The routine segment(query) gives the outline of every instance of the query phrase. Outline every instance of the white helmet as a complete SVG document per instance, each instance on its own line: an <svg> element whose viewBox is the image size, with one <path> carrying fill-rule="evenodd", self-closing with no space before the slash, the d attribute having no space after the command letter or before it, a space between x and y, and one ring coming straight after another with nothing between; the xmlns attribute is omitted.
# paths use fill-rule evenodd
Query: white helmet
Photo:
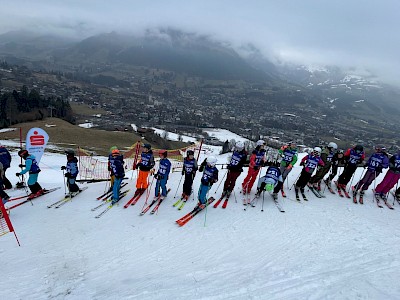
<svg viewBox="0 0 400 300"><path fill-rule="evenodd" d="M318 153L318 155L320 155L322 151L323 150L319 147L315 147L313 150L314 153Z"/></svg>
<svg viewBox="0 0 400 300"><path fill-rule="evenodd" d="M216 157L212 156L211 155L208 159L207 157L207 162L210 166L214 167L217 161Z"/></svg>
<svg viewBox="0 0 400 300"><path fill-rule="evenodd" d="M328 148L332 148L336 150L338 147L336 143L335 142L331 142L328 144Z"/></svg>
<svg viewBox="0 0 400 300"><path fill-rule="evenodd" d="M239 151L240 151L244 149L244 143L240 141L238 141L237 143L236 141L235 148Z"/></svg>
<svg viewBox="0 0 400 300"><path fill-rule="evenodd" d="M256 144L258 146L265 145L265 141L263 140L258 140Z"/></svg>

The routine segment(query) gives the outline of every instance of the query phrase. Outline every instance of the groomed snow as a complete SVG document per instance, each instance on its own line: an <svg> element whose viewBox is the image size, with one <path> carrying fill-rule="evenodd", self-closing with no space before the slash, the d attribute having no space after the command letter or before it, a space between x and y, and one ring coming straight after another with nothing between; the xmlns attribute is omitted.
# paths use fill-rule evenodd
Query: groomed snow
<svg viewBox="0 0 400 300"><path fill-rule="evenodd" d="M168 185L172 190L156 215L138 216L145 200L141 199L138 204L127 209L121 208L129 197L122 200L120 206L112 209L100 219L93 218L98 213L89 210L100 203L94 199L105 190L105 183L82 184L87 190L59 209L49 209L45 207L64 196L64 188L44 196L11 211L11 218L22 246L18 247L12 233L0 237L1 271L0 299L238 299L400 299L400 260L399 205L393 212L386 208L380 209L372 202L372 192L367 192L364 206L352 204L350 200L326 193L327 197L320 200L308 191L309 203L295 203L293 192L285 188L289 198L280 201L287 212L280 213L266 193L263 212L261 212L262 198L258 201L257 206L244 211L239 186L247 172L247 168L237 181L237 188L226 209L210 207L180 229L174 222L194 207L195 203L191 198L181 212L172 206L181 175L179 171L170 176ZM65 156L46 153L42 159L39 180L43 187L50 188L64 185L60 166L65 164ZM19 160L13 152L12 168L6 172L15 184ZM289 176L288 184L292 185L301 170L297 165ZM128 180L129 196L134 192L135 175ZM215 197L221 194L222 186L216 191L218 182L208 194ZM195 177L194 190L198 191L200 174ZM23 191L12 190L9 195L21 195ZM356 180L361 176L361 169L356 172ZM225 163L227 154L218 159ZM220 171L220 179L224 177L225 169Z"/></svg>
<svg viewBox="0 0 400 300"><path fill-rule="evenodd" d="M224 142L227 140L229 141L233 139L237 141L240 141L245 142L249 140L243 137L232 132L228 130L224 129L219 129L203 128L202 131L207 133L210 137L214 137L219 140L219 141Z"/></svg>

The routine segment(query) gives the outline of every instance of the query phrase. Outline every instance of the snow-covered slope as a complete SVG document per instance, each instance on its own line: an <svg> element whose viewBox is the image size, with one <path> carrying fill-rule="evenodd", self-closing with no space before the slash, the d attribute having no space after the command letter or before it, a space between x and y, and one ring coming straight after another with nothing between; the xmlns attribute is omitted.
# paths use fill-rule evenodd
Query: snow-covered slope
<svg viewBox="0 0 400 300"><path fill-rule="evenodd" d="M177 172L171 175L168 185L172 190L165 203L161 205L158 214L138 216L144 202L144 196L136 206L123 210L122 205L127 199L122 200L120 206L112 209L99 220L90 209L99 203L94 199L105 190L104 183L83 184L90 188L59 209L49 209L45 207L64 196L64 188L27 204L12 210L11 217L22 246L18 248L12 234L0 237L1 273L0 299L400 299L400 260L399 205L393 212L386 208L380 209L372 202L372 192L368 192L363 206L353 204L348 200L327 193L327 198L319 199L309 192L309 203L295 203L293 192L286 188L289 199L279 199L287 212L281 214L266 193L263 212L261 198L256 207L243 210L242 197L238 189L247 171L237 180L237 187L226 210L210 207L180 229L174 221L193 208L196 201L191 199L181 212L172 206L181 175ZM63 177L59 167L65 163L65 157L57 154L45 154L39 179L41 184L47 188L63 185ZM302 168L295 167L287 182L291 186ZM18 161L14 152L13 167L7 172L10 179L17 170ZM222 186L217 190L217 183L210 191L210 196L220 196ZM130 196L134 193L135 174L129 182ZM194 187L196 193L199 186L200 175L196 175ZM225 169L220 171L220 179L224 177ZM17 195L23 191L11 191L10 194ZM356 180L362 174L360 169L356 174ZM220 162L227 161L225 156L220 158Z"/></svg>

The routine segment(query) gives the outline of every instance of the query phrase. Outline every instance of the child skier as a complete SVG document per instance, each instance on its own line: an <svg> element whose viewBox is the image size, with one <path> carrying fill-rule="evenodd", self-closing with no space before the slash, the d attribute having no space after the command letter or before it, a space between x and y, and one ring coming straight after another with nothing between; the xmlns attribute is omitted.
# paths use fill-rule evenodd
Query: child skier
<svg viewBox="0 0 400 300"><path fill-rule="evenodd" d="M113 205L119 201L119 194L122 181L125 176L124 165L124 161L120 159L122 158L118 149L113 149L111 154L112 154L110 161L110 165L111 171L114 176L113 193L112 199L111 200Z"/></svg>
<svg viewBox="0 0 400 300"><path fill-rule="evenodd" d="M161 199L159 200L163 200L167 195L167 190L166 185L171 168L171 162L168 160L167 155L167 151L165 150L160 150L159 153L160 159L159 164L159 168L157 174L153 177L157 180L155 190L155 197ZM162 191L160 196L160 187Z"/></svg>
<svg viewBox="0 0 400 300"><path fill-rule="evenodd" d="M198 196L199 203L203 205L206 205L207 197L208 192L213 184L218 181L218 170L215 165L216 165L217 160L215 157L211 156L211 157L205 159L202 163L199 169L200 172L203 172L199 189Z"/></svg>
<svg viewBox="0 0 400 300"><path fill-rule="evenodd" d="M280 172L282 175L283 181L285 181L288 175L297 161L298 157L298 151L296 145L296 144L293 140L286 145L282 146L278 151L279 154L282 158L280 165ZM284 197L283 185L281 185L282 196L283 195Z"/></svg>
<svg viewBox="0 0 400 300"><path fill-rule="evenodd" d="M3 168L3 173L4 171L3 177L3 181L4 189L10 189L12 188L12 184L10 182L7 178L5 173L10 166L12 158L9 152L5 147L0 144L0 163L2 164Z"/></svg>
<svg viewBox="0 0 400 300"><path fill-rule="evenodd" d="M295 191L297 200L298 198L298 194L299 188L303 196L304 194L304 188L310 179L315 169L319 166L324 166L324 163L320 157L322 150L320 147L315 147L312 152L312 153L305 156L301 161L300 166L304 166L298 179L295 185Z"/></svg>
<svg viewBox="0 0 400 300"><path fill-rule="evenodd" d="M386 196L388 192L392 189L399 180L400 178L400 148L398 148L397 153L392 156L389 160L389 169L381 183L378 184L375 190L375 195L379 195L382 199L386 199Z"/></svg>
<svg viewBox="0 0 400 300"><path fill-rule="evenodd" d="M339 149L334 155L331 161L331 172L329 176L328 176L326 180L324 180L325 184L330 188L331 188L331 182L335 177L337 175L338 167L344 164L344 151L341 149Z"/></svg>
<svg viewBox="0 0 400 300"><path fill-rule="evenodd" d="M110 152L108 158L108 170L110 173L110 190L114 189L113 188L114 181L115 177L112 170L110 160L113 159L112 151L114 150L118 150L118 148L117 146L113 146L110 148ZM123 155L120 155L115 158L121 160L122 163L123 161Z"/></svg>
<svg viewBox="0 0 400 300"><path fill-rule="evenodd" d="M136 167L140 168L139 169L139 173L136 185L137 190L135 192L135 197L139 194L143 194L143 192L147 189L148 185L148 177L149 173L153 174L154 172L153 168L155 164L153 153L151 149L151 145L149 144L144 144L143 146L143 150L141 154L141 158L139 162Z"/></svg>
<svg viewBox="0 0 400 300"><path fill-rule="evenodd" d="M243 171L243 166L246 162L247 158L247 153L244 148L244 143L239 141L236 144L229 163L227 167L228 170L227 177L224 184L223 191L221 198L226 197L228 199L235 186L236 181L237 179Z"/></svg>
<svg viewBox="0 0 400 300"><path fill-rule="evenodd" d="M276 163L268 167L266 174L259 179L258 183L256 196L260 196L261 192L265 190L269 192L274 191L272 195L275 200L278 196L277 192L278 193L282 186L284 181L280 170L279 165L280 164Z"/></svg>
<svg viewBox="0 0 400 300"><path fill-rule="evenodd" d="M250 192L252 187L256 179L261 167L264 165L265 159L266 150L264 148L265 142L262 140L258 140L260 141L257 141L255 150L253 150L250 160L249 166L248 173L242 184L242 190L243 194L251 193Z"/></svg>
<svg viewBox="0 0 400 300"><path fill-rule="evenodd" d="M69 191L71 195L78 193L80 190L77 184L76 183L76 178L79 172L78 167L78 160L75 156L75 152L71 149L66 149L65 153L67 157L67 162L66 166L62 166L60 170L66 170L66 172L64 176L67 178L67 184Z"/></svg>
<svg viewBox="0 0 400 300"><path fill-rule="evenodd" d="M31 193L28 198L31 199L38 196L42 195L44 191L43 190L39 183L37 182L39 173L41 171L34 155L30 155L27 150L20 150L17 154L25 160L25 165L20 165L20 167L26 167L20 172L15 175L19 177L19 176L29 172L28 185L31 191Z"/></svg>
<svg viewBox="0 0 400 300"><path fill-rule="evenodd" d="M191 194L192 192L192 187L194 178L197 170L198 170L198 166L197 161L194 157L194 152L193 150L189 150L188 149L186 158L184 159L182 172L182 176L186 176L185 177L183 185L182 199L186 202Z"/></svg>
<svg viewBox="0 0 400 300"><path fill-rule="evenodd" d="M357 145L352 148L350 148L345 152L344 157L345 165L344 169L342 173L339 177L337 183L338 190L339 189L347 190L346 189L346 187L348 183L351 179L356 169L358 164L360 164L364 161L365 157L365 156L362 145Z"/></svg>
<svg viewBox="0 0 400 300"><path fill-rule="evenodd" d="M331 162L335 154L335 152L337 148L337 144L333 142L330 142L324 149L321 154L321 158L324 163L324 167L319 168L314 176L312 176L309 182L310 186L318 191L322 190L321 189L320 184L321 181L324 177L329 171L331 167Z"/></svg>

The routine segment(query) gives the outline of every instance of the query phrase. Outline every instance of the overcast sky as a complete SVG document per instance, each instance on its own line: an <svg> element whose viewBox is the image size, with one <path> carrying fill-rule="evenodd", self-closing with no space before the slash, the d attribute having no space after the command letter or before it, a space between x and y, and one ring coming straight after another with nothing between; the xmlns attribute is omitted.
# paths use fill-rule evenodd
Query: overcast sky
<svg viewBox="0 0 400 300"><path fill-rule="evenodd" d="M20 29L35 29L45 32L56 32L64 35L85 37L102 32L119 31L139 33L148 28L169 27L212 36L213 38L231 42L235 47L247 43L252 43L271 59L306 64L333 64L348 67L352 66L371 70L385 80L400 82L400 37L399 33L400 23L400 0L274 0L241 1L233 0L149 0L145 1L121 0L0 0L0 33Z"/></svg>

